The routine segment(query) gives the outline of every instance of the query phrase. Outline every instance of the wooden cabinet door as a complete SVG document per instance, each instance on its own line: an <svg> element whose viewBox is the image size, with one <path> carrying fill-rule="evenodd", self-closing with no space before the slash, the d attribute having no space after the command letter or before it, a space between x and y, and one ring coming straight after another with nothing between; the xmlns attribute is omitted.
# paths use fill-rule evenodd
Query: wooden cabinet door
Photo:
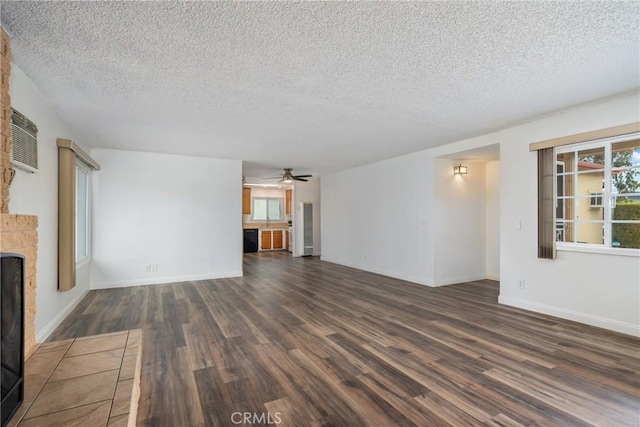
<svg viewBox="0 0 640 427"><path fill-rule="evenodd" d="M274 230L273 233L273 249L283 249L283 231L281 230Z"/></svg>
<svg viewBox="0 0 640 427"><path fill-rule="evenodd" d="M243 192L242 207L243 214L251 214L251 188L243 188Z"/></svg>
<svg viewBox="0 0 640 427"><path fill-rule="evenodd" d="M287 189L285 193L285 214L289 215L290 214L291 214L292 191L291 189Z"/></svg>
<svg viewBox="0 0 640 427"><path fill-rule="evenodd" d="M261 233L261 249L264 250L268 250L272 249L272 234L271 230L263 230Z"/></svg>

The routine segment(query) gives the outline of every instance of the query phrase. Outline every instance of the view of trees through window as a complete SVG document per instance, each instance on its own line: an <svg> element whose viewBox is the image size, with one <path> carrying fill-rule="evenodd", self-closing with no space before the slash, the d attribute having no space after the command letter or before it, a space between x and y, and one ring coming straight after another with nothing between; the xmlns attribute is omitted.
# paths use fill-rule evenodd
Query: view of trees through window
<svg viewBox="0 0 640 427"><path fill-rule="evenodd" d="M635 193L640 190L640 171L638 168L640 165L640 151L628 149L626 150L612 151L612 170L615 174L612 174L612 183L613 191L619 194ZM589 155L578 159L578 161L588 162L604 166L605 162L604 155L599 154L595 155ZM636 156L634 165L634 153Z"/></svg>
<svg viewBox="0 0 640 427"><path fill-rule="evenodd" d="M579 144L557 149L557 163L556 240L560 242L603 245L616 248L640 248L640 141L636 137L627 139Z"/></svg>

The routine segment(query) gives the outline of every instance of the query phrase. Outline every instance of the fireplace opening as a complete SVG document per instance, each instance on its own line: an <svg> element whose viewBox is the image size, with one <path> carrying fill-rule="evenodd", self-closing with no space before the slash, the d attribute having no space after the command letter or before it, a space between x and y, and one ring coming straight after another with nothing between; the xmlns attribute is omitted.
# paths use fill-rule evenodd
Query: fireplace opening
<svg viewBox="0 0 640 427"><path fill-rule="evenodd" d="M0 417L2 426L6 425L23 401L24 393L24 263L24 256L15 254L3 253L0 257L0 305L1 309L0 322L0 378L1 400Z"/></svg>

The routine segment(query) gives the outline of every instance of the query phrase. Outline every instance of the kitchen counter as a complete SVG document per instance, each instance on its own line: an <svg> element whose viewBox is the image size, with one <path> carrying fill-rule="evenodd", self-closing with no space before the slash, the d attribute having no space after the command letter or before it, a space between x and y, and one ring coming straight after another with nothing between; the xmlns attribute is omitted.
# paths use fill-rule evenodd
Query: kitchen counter
<svg viewBox="0 0 640 427"><path fill-rule="evenodd" d="M268 224L264 223L243 223L243 229L288 229L289 227L288 223L284 222L272 222Z"/></svg>

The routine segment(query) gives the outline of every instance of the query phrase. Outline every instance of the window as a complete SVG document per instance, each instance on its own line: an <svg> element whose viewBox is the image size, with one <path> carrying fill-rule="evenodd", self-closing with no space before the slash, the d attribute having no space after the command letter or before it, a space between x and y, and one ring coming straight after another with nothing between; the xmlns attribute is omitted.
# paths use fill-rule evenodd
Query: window
<svg viewBox="0 0 640 427"><path fill-rule="evenodd" d="M58 152L58 290L63 293L74 288L76 284L76 272L80 264L88 263L90 259L90 213L89 209L90 171L100 169L99 165L73 141L59 137L57 140Z"/></svg>
<svg viewBox="0 0 640 427"><path fill-rule="evenodd" d="M77 161L76 166L76 211L75 221L76 235L76 252L75 256L77 264L89 257L89 184L90 170L83 164Z"/></svg>
<svg viewBox="0 0 640 427"><path fill-rule="evenodd" d="M561 220L565 220L565 211L563 203L556 203L555 209L556 223L556 241L564 241L564 224ZM559 199L565 196L564 178L564 174L565 168L564 162L556 162L556 193Z"/></svg>
<svg viewBox="0 0 640 427"><path fill-rule="evenodd" d="M600 247L640 249L640 134L636 133L628 135L569 145L556 148L557 179L556 184L556 240L566 246L598 245Z"/></svg>
<svg viewBox="0 0 640 427"><path fill-rule="evenodd" d="M283 214L283 198L252 198L252 220L257 221L281 221L284 219Z"/></svg>

